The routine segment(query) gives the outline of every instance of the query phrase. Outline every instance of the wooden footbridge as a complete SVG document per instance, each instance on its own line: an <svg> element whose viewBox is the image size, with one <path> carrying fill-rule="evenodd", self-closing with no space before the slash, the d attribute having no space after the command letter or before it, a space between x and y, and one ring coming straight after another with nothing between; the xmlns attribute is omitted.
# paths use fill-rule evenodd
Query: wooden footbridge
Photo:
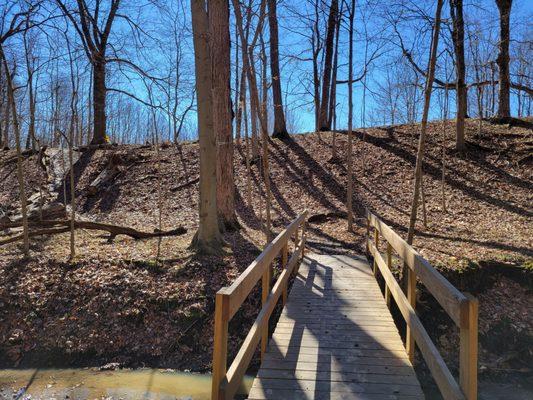
<svg viewBox="0 0 533 400"><path fill-rule="evenodd" d="M261 352L261 365L248 396L252 399L318 399L322 400L377 399L425 399L413 367L416 344L444 399L477 399L477 300L470 295L461 293L443 277L421 256L388 226L372 213L367 211L367 254L373 261L371 266L365 256L323 255L305 253L307 212L304 212L273 240L232 285L221 289L216 296L215 330L213 360L212 399L233 399L259 343ZM417 278L436 299L459 328L460 346L458 382L453 376L415 313ZM228 367L227 352L228 324L259 280L262 280L262 308L236 356ZM392 261L407 265L408 271L406 294L400 287L391 272ZM389 310L392 297L406 322L405 345ZM269 338L269 318L281 297L284 307L273 334ZM272 287L273 263L280 254L282 269ZM378 274L384 279L383 295L377 279ZM295 276L291 291L287 293L290 276Z"/></svg>

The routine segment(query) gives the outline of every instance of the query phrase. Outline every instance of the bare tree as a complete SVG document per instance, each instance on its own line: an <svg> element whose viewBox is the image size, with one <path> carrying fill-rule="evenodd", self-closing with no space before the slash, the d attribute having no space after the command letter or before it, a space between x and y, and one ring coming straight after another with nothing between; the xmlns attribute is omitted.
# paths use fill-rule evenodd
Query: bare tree
<svg viewBox="0 0 533 400"><path fill-rule="evenodd" d="M413 240L419 201L420 187L422 183L422 169L425 145L427 124L432 92L436 64L441 18L441 13L443 4L443 0L438 0L436 9L435 22L433 32L427 76L425 88L423 113L420 130L414 178L413 198L412 202L407 243L412 244Z"/></svg>
<svg viewBox="0 0 533 400"><path fill-rule="evenodd" d="M500 29L499 52L497 59L497 62L499 70L499 88L498 111L498 117L503 118L508 118L511 116L510 107L510 89L511 85L509 64L510 60L509 52L510 38L510 18L511 14L512 0L496 0L496 2L500 16Z"/></svg>
<svg viewBox="0 0 533 400"><path fill-rule="evenodd" d="M274 120L273 137L281 139L285 139L289 137L286 128L281 89L281 77L279 63L278 25L277 16L277 0L267 0L268 8L268 16L270 35L270 61L272 85L274 116Z"/></svg>
<svg viewBox="0 0 533 400"><path fill-rule="evenodd" d="M199 212L199 227L191 245L200 252L215 253L221 251L222 239L219 229L217 210L217 184L216 165L213 161L217 158L216 145L216 136L213 129L211 91L211 60L208 41L209 27L205 0L191 0L191 7L195 64L197 107L200 161Z"/></svg>
<svg viewBox="0 0 533 400"><path fill-rule="evenodd" d="M88 5L85 0L77 0L75 9L69 8L67 3L62 0L55 0L66 17L71 21L73 26L79 35L88 59L93 68L93 131L92 144L104 144L106 140L106 96L107 92L106 83L106 70L107 62L106 53L108 46L109 35L120 4L120 0L112 0L107 14L100 24L101 12L101 0L96 0L93 11L91 12Z"/></svg>
<svg viewBox="0 0 533 400"><path fill-rule="evenodd" d="M209 0L208 5L209 33L210 40L212 96L213 128L217 135L217 208L224 227L228 229L234 229L239 226L235 212L235 191L233 157L233 143L231 121L230 90L230 44L229 21L229 7L228 0Z"/></svg>
<svg viewBox="0 0 533 400"><path fill-rule="evenodd" d="M322 85L322 95L320 105L320 110L319 129L322 131L328 131L331 129L329 123L330 121L328 117L330 89L331 78L332 70L333 50L335 31L335 27L338 20L338 0L331 0L329 11L325 44L325 54L323 74Z"/></svg>
<svg viewBox="0 0 533 400"><path fill-rule="evenodd" d="M27 204L27 199L25 189L23 165L22 164L22 155L20 139L20 130L13 84L12 77L5 53L3 44L0 40L0 61L3 65L6 78L7 94L8 107L10 107L12 116L17 156L17 176L19 187L19 194L21 206L23 225L23 252L26 257L29 256L29 236L28 227Z"/></svg>
<svg viewBox="0 0 533 400"><path fill-rule="evenodd" d="M453 27L452 32L455 55L456 73L456 98L457 104L456 127L456 149L460 151L465 151L465 120L467 112L467 89L465 81L466 77L465 52L464 47L464 31L463 4L463 0L450 0L450 13Z"/></svg>
<svg viewBox="0 0 533 400"><path fill-rule="evenodd" d="M262 158L261 156L266 199L266 217L265 234L267 243L271 240L271 196L268 153L268 132L266 119L261 110L255 67L251 61L254 47L262 31L266 5L266 0L262 0L259 13L259 19L254 36L250 44L248 44L243 26L243 20L239 2L236 0L231 0L234 7L235 16L241 42L243 64L243 68L246 70L250 92L252 116L252 131L254 128L254 112L259 120L261 129L262 149Z"/></svg>
<svg viewBox="0 0 533 400"><path fill-rule="evenodd" d="M353 82L353 43L355 8L355 0L351 0L351 6L349 12L349 52L348 61L349 65L348 70L348 142L346 159L347 167L347 197L346 201L347 211L348 231L353 231L353 208L352 204L353 192L353 164L352 160L353 124L353 88L352 90Z"/></svg>

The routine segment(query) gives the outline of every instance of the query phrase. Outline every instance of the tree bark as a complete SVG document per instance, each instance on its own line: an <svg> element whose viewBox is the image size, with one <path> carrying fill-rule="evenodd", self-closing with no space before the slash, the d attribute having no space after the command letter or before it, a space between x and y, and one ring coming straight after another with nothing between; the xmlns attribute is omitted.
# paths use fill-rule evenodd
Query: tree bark
<svg viewBox="0 0 533 400"><path fill-rule="evenodd" d="M274 127L272 137L282 139L287 139L289 136L286 127L282 98L281 85L281 79L279 63L279 47L277 13L277 0L268 0L267 2L269 11L268 16L270 35L270 61L273 99L274 113Z"/></svg>
<svg viewBox="0 0 533 400"><path fill-rule="evenodd" d="M465 151L465 120L467 113L467 89L465 81L466 73L465 61L464 38L463 0L450 0L450 12L452 19L453 28L452 33L455 54L456 72L456 100L457 104L456 119L456 149L460 151Z"/></svg>
<svg viewBox="0 0 533 400"><path fill-rule="evenodd" d="M211 70L213 129L217 134L217 206L220 220L225 228L230 230L238 228L238 223L235 212L235 191L233 157L233 142L231 121L230 94L230 43L229 20L229 7L228 0L208 0L208 7L209 33L210 41Z"/></svg>
<svg viewBox="0 0 533 400"><path fill-rule="evenodd" d="M443 0L438 0L437 4L430 57L427 77L425 89L425 94L423 114L421 124L418 146L415 170L414 179L413 198L411 208L410 219L407 242L411 245L413 241L416 222L421 181L422 170L426 136L427 123L430 105L433 84L436 64L437 52L441 19L441 15Z"/></svg>
<svg viewBox="0 0 533 400"><path fill-rule="evenodd" d="M23 252L25 257L29 256L29 240L28 227L27 204L27 199L25 189L23 165L22 164L22 154L20 140L20 133L13 83L12 78L5 54L2 44L0 44L0 60L3 64L6 77L7 89L7 106L10 107L12 112L13 126L17 156L17 176L19 187L19 193L21 205L22 217L23 232L22 236L23 240Z"/></svg>
<svg viewBox="0 0 533 400"><path fill-rule="evenodd" d="M497 59L497 63L499 70L499 89L498 110L497 115L501 118L508 118L511 116L510 107L510 73L509 66L510 58L509 54L510 36L510 17L512 4L512 0L495 0L500 14L500 30L499 53Z"/></svg>
<svg viewBox="0 0 533 400"><path fill-rule="evenodd" d="M101 144L106 143L106 66L106 61L101 57L93 62L93 135L91 144Z"/></svg>
<svg viewBox="0 0 533 400"><path fill-rule="evenodd" d="M219 229L217 213L217 185L216 164L213 160L217 158L216 143L216 136L213 128L211 94L211 72L210 67L211 63L208 40L208 22L205 0L191 0L191 8L195 65L198 129L199 140L200 172L199 195L199 227L191 245L200 252L213 253L221 252L222 239Z"/></svg>
<svg viewBox="0 0 533 400"><path fill-rule="evenodd" d="M250 88L250 99L252 114L252 129L254 119L253 115L254 111L259 119L261 127L262 149L262 160L263 177L265 186L266 204L266 221L265 234L267 243L271 240L271 196L268 153L268 139L267 122L260 110L260 103L254 64L250 62L253 54L253 44L249 47L243 28L243 19L238 0L232 0L235 12L236 23L239 29L239 34L241 41L243 61L243 67L246 71ZM262 16L256 29L260 31L262 28ZM264 2L262 2L260 16L264 15Z"/></svg>
<svg viewBox="0 0 533 400"><path fill-rule="evenodd" d="M352 160L353 132L353 37L355 8L355 0L351 0L351 7L349 17L349 56L348 65L349 63L348 72L348 142L346 159L347 167L347 200L346 198L347 213L348 231L353 231L353 207L352 203L353 191L353 164Z"/></svg>
<svg viewBox="0 0 533 400"><path fill-rule="evenodd" d="M319 127L321 131L329 131L331 128L329 124L328 112L332 65L333 53L333 45L335 33L335 27L338 16L338 0L331 0L330 10L328 18L327 29L325 44L325 52L324 69L322 83L322 96L321 98Z"/></svg>
<svg viewBox="0 0 533 400"><path fill-rule="evenodd" d="M334 50L333 63L332 76L330 97L329 102L329 106L328 123L331 127L335 113L336 103L336 87L338 64L338 53L339 43L340 25L343 11L343 7L344 3L341 3L341 7L340 12L338 16L338 20L336 21L335 38Z"/></svg>

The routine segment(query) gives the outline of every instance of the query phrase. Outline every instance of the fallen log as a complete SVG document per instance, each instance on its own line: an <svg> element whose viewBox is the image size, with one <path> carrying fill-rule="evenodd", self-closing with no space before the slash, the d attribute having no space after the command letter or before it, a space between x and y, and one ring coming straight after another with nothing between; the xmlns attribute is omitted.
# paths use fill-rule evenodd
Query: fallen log
<svg viewBox="0 0 533 400"><path fill-rule="evenodd" d="M82 221L76 220L73 225L77 229L102 230L110 233L110 240L119 235L125 235L137 239L143 239L167 236L178 236L186 233L187 229L183 227L179 227L171 230L165 231L155 230L152 232L140 231L130 227L126 227L112 224L89 221ZM59 233L65 232L69 230L71 221L68 219L64 220L55 220L29 221L29 227L47 227L62 226L65 228L53 229L43 229L34 231L30 231L30 236ZM21 222L7 222L0 225L0 230L22 226ZM0 241L0 245L14 242L21 239L23 235L18 235Z"/></svg>
<svg viewBox="0 0 533 400"><path fill-rule="evenodd" d="M171 188L170 189L171 192L175 192L184 188L191 185L195 184L199 182L199 177L196 178L191 180L190 180L184 183Z"/></svg>
<svg viewBox="0 0 533 400"><path fill-rule="evenodd" d="M55 234L67 232L71 229L67 227L62 227L60 228L54 228L42 229L28 232L28 237L31 237L43 235ZM10 238L0 240L0 246L18 241L24 238L24 233L17 235L9 237Z"/></svg>

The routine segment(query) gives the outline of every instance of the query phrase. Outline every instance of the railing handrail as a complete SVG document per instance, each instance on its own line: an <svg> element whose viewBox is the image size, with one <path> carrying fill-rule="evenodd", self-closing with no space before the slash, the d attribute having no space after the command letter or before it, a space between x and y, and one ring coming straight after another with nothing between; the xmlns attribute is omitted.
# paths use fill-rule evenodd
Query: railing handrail
<svg viewBox="0 0 533 400"><path fill-rule="evenodd" d="M367 209L367 252L374 257L374 273L380 271L385 281L385 296L389 305L391 293L395 299L399 309L407 324L406 341L407 352L411 361L414 362L414 346L416 342L439 388L445 399L465 399L472 400L477 398L477 384L478 330L477 326L478 318L478 302L476 298L467 293L462 293L448 281L425 259L386 224ZM415 311L416 299L416 280L417 276L448 314L460 329L460 370L459 385L455 380L417 315ZM393 249L408 267L407 288L407 298L390 270ZM378 248L380 232L387 242L387 261L384 260ZM375 228L374 235L374 242L370 241L370 227Z"/></svg>
<svg viewBox="0 0 533 400"><path fill-rule="evenodd" d="M263 251L239 276L230 286L221 288L216 294L214 344L213 351L212 400L231 399L236 393L257 346L261 340L261 357L266 350L268 339L268 324L270 316L281 295L285 304L287 296L287 287L289 280L304 252L306 238L305 229L307 209L294 220L272 241L265 247ZM262 308L231 365L227 368L227 353L228 325L230 321L260 279L262 279ZM272 263L281 252L283 269L271 290L272 270ZM294 235L295 248L290 258L288 258L288 248L289 240ZM300 226L303 230L300 241L298 237Z"/></svg>
<svg viewBox="0 0 533 400"><path fill-rule="evenodd" d="M468 301L467 297L456 288L447 280L425 259L410 245L402 238L389 226L382 221L374 214L367 210L367 215L372 226L378 230L409 268L414 271L421 281L428 289L447 313L459 327L462 323L461 313L464 308L464 304Z"/></svg>

